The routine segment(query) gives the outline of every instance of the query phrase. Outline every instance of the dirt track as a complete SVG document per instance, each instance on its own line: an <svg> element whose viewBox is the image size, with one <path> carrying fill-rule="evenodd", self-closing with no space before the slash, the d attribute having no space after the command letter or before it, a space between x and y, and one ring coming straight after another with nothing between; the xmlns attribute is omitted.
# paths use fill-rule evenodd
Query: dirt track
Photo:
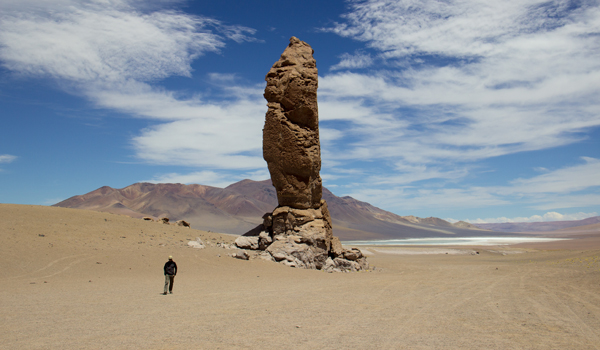
<svg viewBox="0 0 600 350"><path fill-rule="evenodd" d="M337 274L295 269L268 262L236 260L226 256L230 251L214 247L201 250L186 247L186 239L201 235L205 241L214 242L232 238L107 214L55 208L0 205L0 212L5 218L0 227L0 258L2 262L0 297L0 349L282 349L345 349L352 348L375 349L600 349L600 250L529 251L517 254L500 254L508 248L485 248L477 255L403 255L378 253L368 258L375 272ZM162 266L171 253L179 266L173 295L162 296Z"/></svg>

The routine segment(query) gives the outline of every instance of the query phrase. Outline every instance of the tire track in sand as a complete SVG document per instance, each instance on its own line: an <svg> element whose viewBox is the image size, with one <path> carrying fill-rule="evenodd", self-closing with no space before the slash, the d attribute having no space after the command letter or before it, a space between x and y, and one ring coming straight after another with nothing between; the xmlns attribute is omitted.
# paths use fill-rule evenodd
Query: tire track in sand
<svg viewBox="0 0 600 350"><path fill-rule="evenodd" d="M36 270L19 275L10 277L8 278L15 279L32 277L39 278L46 278L54 276L58 274L62 273L67 270L72 266L78 263L92 258L92 256L88 256L83 259L79 259L71 262L65 267L61 270L57 272L48 275L42 276L33 276L33 275L44 271L66 260L75 258L83 256L86 256L86 254L76 254L78 255L65 256L54 260L49 263L43 267Z"/></svg>

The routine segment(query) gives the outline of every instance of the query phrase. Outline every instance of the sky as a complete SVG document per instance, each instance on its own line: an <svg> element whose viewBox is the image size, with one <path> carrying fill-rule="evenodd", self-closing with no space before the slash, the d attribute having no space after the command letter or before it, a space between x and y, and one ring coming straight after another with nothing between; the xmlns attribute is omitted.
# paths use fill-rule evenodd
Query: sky
<svg viewBox="0 0 600 350"><path fill-rule="evenodd" d="M137 182L199 184L220 187L245 179L262 180L270 178L262 154L262 130L267 107L264 98L265 76L294 35L312 46L319 71L318 93L323 184L337 196L351 196L400 215L433 216L453 221L490 222L576 220L600 214L600 1L474 0L326 0L285 1L83 0L0 0L0 203L47 205L106 186L122 188Z"/></svg>

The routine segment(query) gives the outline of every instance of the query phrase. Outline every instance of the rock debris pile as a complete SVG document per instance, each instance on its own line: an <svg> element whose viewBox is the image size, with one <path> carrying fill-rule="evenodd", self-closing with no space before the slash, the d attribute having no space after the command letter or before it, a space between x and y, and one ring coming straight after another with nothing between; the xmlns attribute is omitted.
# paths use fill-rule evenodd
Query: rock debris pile
<svg viewBox="0 0 600 350"><path fill-rule="evenodd" d="M306 43L292 36L288 46L266 76L267 85L264 95L268 103L268 107L263 134L263 156L267 162L272 182L277 191L278 206L274 211L263 216L263 224L235 240L235 244L242 249L260 251L259 258L276 261L289 266L330 271L358 271L368 269L368 262L359 249L344 249L338 238L333 236L331 220L326 201L322 199L322 182L319 174L321 166L317 100L318 74L312 48ZM248 258L248 254L242 251L235 255Z"/></svg>

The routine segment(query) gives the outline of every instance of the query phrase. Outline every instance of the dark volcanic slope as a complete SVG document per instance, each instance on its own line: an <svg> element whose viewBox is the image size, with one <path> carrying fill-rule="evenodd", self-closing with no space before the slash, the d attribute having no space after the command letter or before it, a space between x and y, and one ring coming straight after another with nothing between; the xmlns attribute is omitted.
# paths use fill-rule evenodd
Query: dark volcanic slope
<svg viewBox="0 0 600 350"><path fill-rule="evenodd" d="M70 198L55 205L59 207L76 208L108 212L136 217L151 216L155 218L167 217L173 220L183 219L191 223L194 228L222 232L241 234L246 232L262 222L262 216L277 206L276 192L270 180L260 181L244 180L223 189L200 185L164 184L137 183L122 189L114 189L106 186L86 194ZM384 239L414 237L436 237L450 235L469 236L480 235L489 233L462 223L452 224L438 218L419 218L412 216L399 216L350 197L337 197L324 187L322 196L327 202L333 220L334 234L345 240Z"/></svg>
<svg viewBox="0 0 600 350"><path fill-rule="evenodd" d="M503 232L548 232L568 228L587 225L591 225L600 223L600 216L594 216L583 220L567 221L540 222L520 223L502 223L474 224L480 228Z"/></svg>

